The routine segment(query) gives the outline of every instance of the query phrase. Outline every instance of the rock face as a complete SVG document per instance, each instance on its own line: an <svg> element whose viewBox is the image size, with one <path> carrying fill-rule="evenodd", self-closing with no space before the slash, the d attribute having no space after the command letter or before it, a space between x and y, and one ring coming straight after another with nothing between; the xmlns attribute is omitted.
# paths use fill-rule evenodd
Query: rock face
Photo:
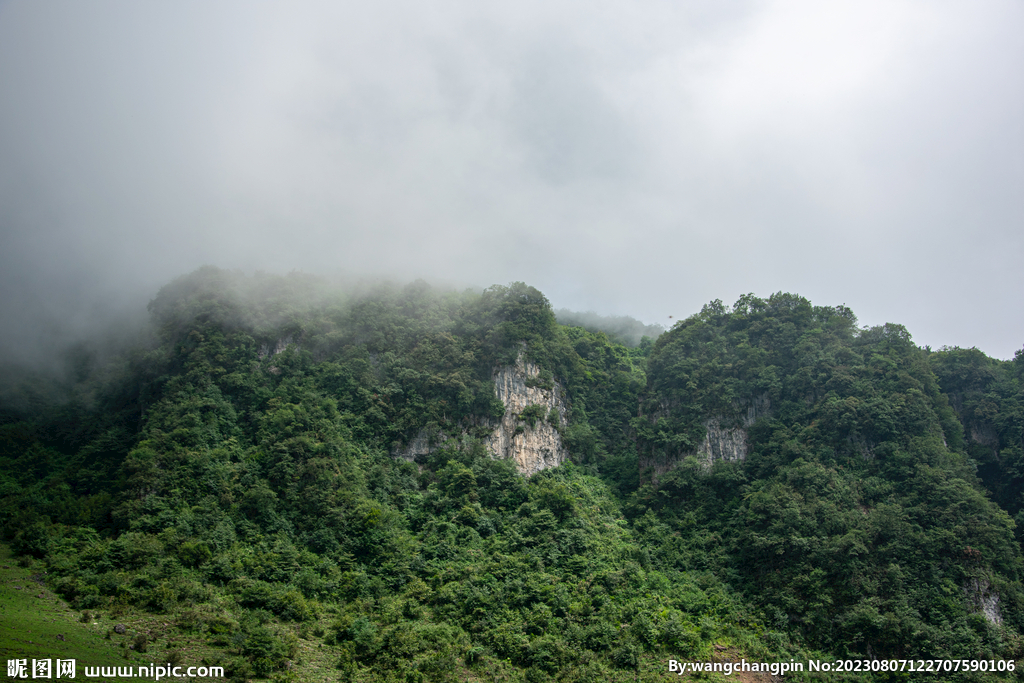
<svg viewBox="0 0 1024 683"><path fill-rule="evenodd" d="M745 428L730 428L721 426L721 417L713 417L704 422L706 434L703 442L694 454L708 469L716 460L723 460L732 462L745 460L747 453L747 436Z"/></svg>
<svg viewBox="0 0 1024 683"><path fill-rule="evenodd" d="M419 456L428 454L432 451L430 435L426 429L421 429L412 440L409 441L404 447L400 444L396 444L391 453L392 457L403 459L412 462ZM443 438L437 438L438 441L443 441Z"/></svg>
<svg viewBox="0 0 1024 683"><path fill-rule="evenodd" d="M986 421L975 421L967 425L969 434L969 440L973 443L981 444L990 448L994 457L998 458L999 454L999 437L993 424Z"/></svg>
<svg viewBox="0 0 1024 683"><path fill-rule="evenodd" d="M754 398L746 406L746 414L742 417L742 427L722 427L723 418L716 416L703 421L707 436L694 454L709 469L715 461L722 460L733 462L746 460L748 450L747 429L759 418L770 412L770 403L766 394Z"/></svg>
<svg viewBox="0 0 1024 683"><path fill-rule="evenodd" d="M277 340L273 346L266 343L262 344L257 353L258 358L262 360L269 356L275 356L287 349L289 345L296 344L297 349L301 347L293 340L293 335L289 335Z"/></svg>
<svg viewBox="0 0 1024 683"><path fill-rule="evenodd" d="M493 428L485 443L493 458L513 459L519 472L528 476L563 463L569 455L557 426L567 424L568 412L563 387L551 378L545 378L538 365L525 361L521 351L515 365L496 368L493 377L497 396L505 406L505 413L499 421L486 421L482 425ZM422 429L406 444L395 444L391 456L411 461L427 454L451 437L441 432L430 433L427 429Z"/></svg>
<svg viewBox="0 0 1024 683"><path fill-rule="evenodd" d="M556 425L566 424L568 413L563 388L553 380L543 381L539 366L524 360L522 351L514 365L500 368L493 373L497 397L505 404L505 413L486 442L494 458L513 459L519 471L528 476L547 468L559 466L569 456ZM531 412L534 423L530 426Z"/></svg>
<svg viewBox="0 0 1024 683"><path fill-rule="evenodd" d="M702 421L706 436L695 451L678 453L667 457L640 457L640 471L648 470L654 480L674 467L685 458L693 456L707 469L711 468L714 462L722 460L732 462L745 460L748 452L748 440L747 429L758 419L769 414L771 405L767 395L761 395L753 398L741 408L743 413L731 417L713 416ZM654 415L653 418L656 422L662 415Z"/></svg>
<svg viewBox="0 0 1024 683"><path fill-rule="evenodd" d="M1000 601L999 595L986 578L972 578L967 581L964 588L972 612L982 614L988 622L994 625L1000 625L1003 621L999 605Z"/></svg>

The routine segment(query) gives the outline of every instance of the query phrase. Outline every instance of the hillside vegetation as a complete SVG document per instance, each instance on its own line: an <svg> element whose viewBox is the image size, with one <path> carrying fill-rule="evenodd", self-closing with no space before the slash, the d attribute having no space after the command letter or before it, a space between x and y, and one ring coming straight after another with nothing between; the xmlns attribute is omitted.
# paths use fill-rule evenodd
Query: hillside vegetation
<svg viewBox="0 0 1024 683"><path fill-rule="evenodd" d="M732 308L715 301L657 338L624 339L642 327L614 318L606 334L597 318L580 327L560 325L544 295L521 282L476 292L434 291L423 282L346 293L315 277L244 275L206 267L166 286L151 303L152 339L111 359L82 345L62 360L70 370L59 378L22 375L0 412L0 522L11 551L44 569L50 587L78 610L161 616L179 638L214 649L231 677L360 681L628 681L667 678L667 660L890 658L1017 659L1024 656L1021 537L1013 516L1023 516L1024 354L1001 362L972 349L921 350L899 324L864 330L847 308L814 306L797 295L743 296ZM506 408L494 393L493 372L523 354L542 369L539 381L560 383L570 402L569 419L556 425L571 460L526 479L510 461L492 459L483 441ZM423 431L449 435L413 463L392 455ZM742 435L743 458L716 458L704 447L718 434ZM994 673L959 673L948 680L990 680ZM906 674L874 674L864 680L909 680ZM523 430L546 417L523 414Z"/></svg>

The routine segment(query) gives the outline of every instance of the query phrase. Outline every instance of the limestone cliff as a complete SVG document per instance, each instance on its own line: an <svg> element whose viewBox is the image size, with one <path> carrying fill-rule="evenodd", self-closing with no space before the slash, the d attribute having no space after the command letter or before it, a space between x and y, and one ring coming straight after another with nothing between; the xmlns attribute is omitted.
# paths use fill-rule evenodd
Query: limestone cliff
<svg viewBox="0 0 1024 683"><path fill-rule="evenodd" d="M261 361L269 356L273 357L281 353L288 348L289 345L295 344L297 350L302 347L296 342L291 334L277 340L272 347L267 343L262 344L257 354Z"/></svg>
<svg viewBox="0 0 1024 683"><path fill-rule="evenodd" d="M744 427L722 427L722 418L714 417L704 421L706 435L702 443L694 453L688 453L683 456L696 455L699 461L709 468L716 461L721 460L733 462L746 460L747 451L747 436L745 427L750 426L744 422Z"/></svg>
<svg viewBox="0 0 1024 683"><path fill-rule="evenodd" d="M746 459L748 448L747 430L758 418L767 414L770 409L770 403L766 394L754 398L745 405L745 414L741 419L742 426L722 427L724 418L719 416L713 417L704 421L706 434L703 442L694 454L708 469L717 460L733 461L742 461Z"/></svg>
<svg viewBox="0 0 1024 683"><path fill-rule="evenodd" d="M1000 597L998 593L988 580L982 577L975 577L964 583L964 590L967 596L970 612L982 614L989 623L996 626L1000 625L1003 620L1000 608Z"/></svg>
<svg viewBox="0 0 1024 683"><path fill-rule="evenodd" d="M426 429L422 429L406 444L396 443L393 447L391 453L392 457L398 458L412 462L421 456L429 454L432 450L431 435ZM447 439L441 434L438 434L433 438L437 442L442 442Z"/></svg>
<svg viewBox="0 0 1024 683"><path fill-rule="evenodd" d="M558 466L568 458L568 451L562 441L558 426L567 424L568 412L564 391L560 384L544 374L536 364L526 361L521 352L514 365L497 368L493 375L496 394L505 406L505 412L499 421L484 421L482 426L493 429L484 442L493 457L513 460L519 472L528 476L547 468ZM411 461L429 453L448 439L449 435L439 431L431 432L424 428L405 444L395 443L391 456Z"/></svg>
<svg viewBox="0 0 1024 683"><path fill-rule="evenodd" d="M568 413L563 388L553 380L542 381L540 367L524 360L522 352L514 365L502 367L494 372L495 393L505 406L505 413L485 443L494 457L514 460L519 471L528 476L547 468L560 465L569 456L556 425L566 424Z"/></svg>
<svg viewBox="0 0 1024 683"><path fill-rule="evenodd" d="M687 457L694 456L706 469L710 469L714 462L722 460L733 462L746 460L748 450L748 439L747 430L757 419L770 413L770 402L766 394L754 397L739 408L736 415L727 417L719 415L706 418L702 423L705 433L704 439L694 451L671 454L653 454L641 455L640 462L641 471L647 470L654 479L670 470ZM670 412L667 408L651 417L654 422Z"/></svg>

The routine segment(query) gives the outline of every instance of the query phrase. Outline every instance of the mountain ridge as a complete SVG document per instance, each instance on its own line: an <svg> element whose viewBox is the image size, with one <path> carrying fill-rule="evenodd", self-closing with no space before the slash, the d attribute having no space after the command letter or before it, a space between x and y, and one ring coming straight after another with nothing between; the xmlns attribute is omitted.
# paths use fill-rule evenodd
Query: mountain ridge
<svg viewBox="0 0 1024 683"><path fill-rule="evenodd" d="M42 379L24 386L2 412L2 532L15 551L46 564L52 587L79 609L143 609L167 615L185 631L223 648L235 678L285 676L293 637L313 638L332 652L348 680L487 680L506 675L528 680L631 679L668 658L710 660L723 650L750 657L966 657L1016 660L1024 654L1020 486L1023 356L999 362L971 349L920 350L899 324L863 329L849 308L815 306L796 294L746 295L729 308L717 300L657 337L629 347L602 331L560 324L543 293L522 283L467 292L435 291L422 282L352 294L307 277L253 277L207 267L165 286L149 306L156 335L152 344L79 372L62 390L69 401L50 401ZM565 449L546 468L518 467L488 443L503 420L512 441L540 428ZM514 405L495 383L500 369L521 367L524 390L553 398ZM957 680L986 680L967 671Z"/></svg>

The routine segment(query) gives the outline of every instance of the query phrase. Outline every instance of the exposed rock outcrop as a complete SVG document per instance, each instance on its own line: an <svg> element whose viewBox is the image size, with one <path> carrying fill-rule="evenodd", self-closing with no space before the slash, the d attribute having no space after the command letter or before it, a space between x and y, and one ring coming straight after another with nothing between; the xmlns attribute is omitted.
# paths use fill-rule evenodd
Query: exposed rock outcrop
<svg viewBox="0 0 1024 683"><path fill-rule="evenodd" d="M696 455L701 462L709 469L716 460L721 460L733 462L746 460L747 451L747 434L745 428L730 428L722 426L720 416L705 420L704 425L706 434L703 442L692 455Z"/></svg>
<svg viewBox="0 0 1024 683"><path fill-rule="evenodd" d="M999 443L999 437L994 425L986 421L973 421L968 426L969 440L974 443L982 444L992 449L994 455L998 455Z"/></svg>
<svg viewBox="0 0 1024 683"><path fill-rule="evenodd" d="M431 436L427 429L421 429L407 444L403 445L399 443L394 446L391 452L392 457L410 461L415 461L417 457L429 454L432 449ZM447 440L439 436L435 437L435 441L442 441Z"/></svg>
<svg viewBox="0 0 1024 683"><path fill-rule="evenodd" d="M1000 440L999 435L994 424L990 421L971 414L965 409L963 391L952 391L947 395L950 405L954 410L963 425L965 433L965 439L970 443L983 445L989 448L993 457L998 460L1000 456Z"/></svg>
<svg viewBox="0 0 1024 683"><path fill-rule="evenodd" d="M484 442L492 457L513 460L519 472L528 476L547 468L559 466L568 458L568 450L563 444L559 427L567 423L568 411L564 390L552 377L544 377L540 367L524 359L521 351L514 365L497 368L493 376L496 394L505 406L505 412L499 421L485 420L482 425L493 429ZM436 430L432 432L424 428L405 444L396 443L391 452L393 457L411 461L429 453L450 438L448 434Z"/></svg>
<svg viewBox="0 0 1024 683"><path fill-rule="evenodd" d="M542 381L540 367L525 360L521 351L514 366L502 367L495 371L494 380L497 396L505 405L505 413L485 443L495 458L505 458L514 460L519 471L528 476L547 468L558 466L569 456L556 425L566 424L568 411L562 387L554 380ZM524 411L534 414L523 417Z"/></svg>
<svg viewBox="0 0 1024 683"><path fill-rule="evenodd" d="M706 434L703 442L693 454L709 469L715 461L723 460L732 462L745 460L748 452L748 442L747 429L760 417L767 415L770 410L770 402L767 395L760 395L751 400L746 406L745 414L742 419L742 426L732 427L722 427L724 418L719 416L710 418L704 422Z"/></svg>
<svg viewBox="0 0 1024 683"><path fill-rule="evenodd" d="M289 345L295 344L296 348L300 348L299 343L295 343L291 334L277 340L272 347L267 343L262 344L256 355L261 361L269 356L275 356L281 353L287 349Z"/></svg>
<svg viewBox="0 0 1024 683"><path fill-rule="evenodd" d="M1003 620L1001 615L999 594L986 578L976 578L967 580L964 588L972 612L982 614L988 622L994 625L1000 625Z"/></svg>
<svg viewBox="0 0 1024 683"><path fill-rule="evenodd" d="M737 462L745 460L748 453L748 438L747 429L760 418L769 414L771 407L769 398L765 393L753 398L739 409L744 412L728 417L719 415L710 417L703 421L705 436L700 445L693 451L670 454L651 454L640 458L641 471L647 470L654 479L670 470L686 458L693 456L708 470L717 461ZM655 422L664 415L651 416Z"/></svg>

